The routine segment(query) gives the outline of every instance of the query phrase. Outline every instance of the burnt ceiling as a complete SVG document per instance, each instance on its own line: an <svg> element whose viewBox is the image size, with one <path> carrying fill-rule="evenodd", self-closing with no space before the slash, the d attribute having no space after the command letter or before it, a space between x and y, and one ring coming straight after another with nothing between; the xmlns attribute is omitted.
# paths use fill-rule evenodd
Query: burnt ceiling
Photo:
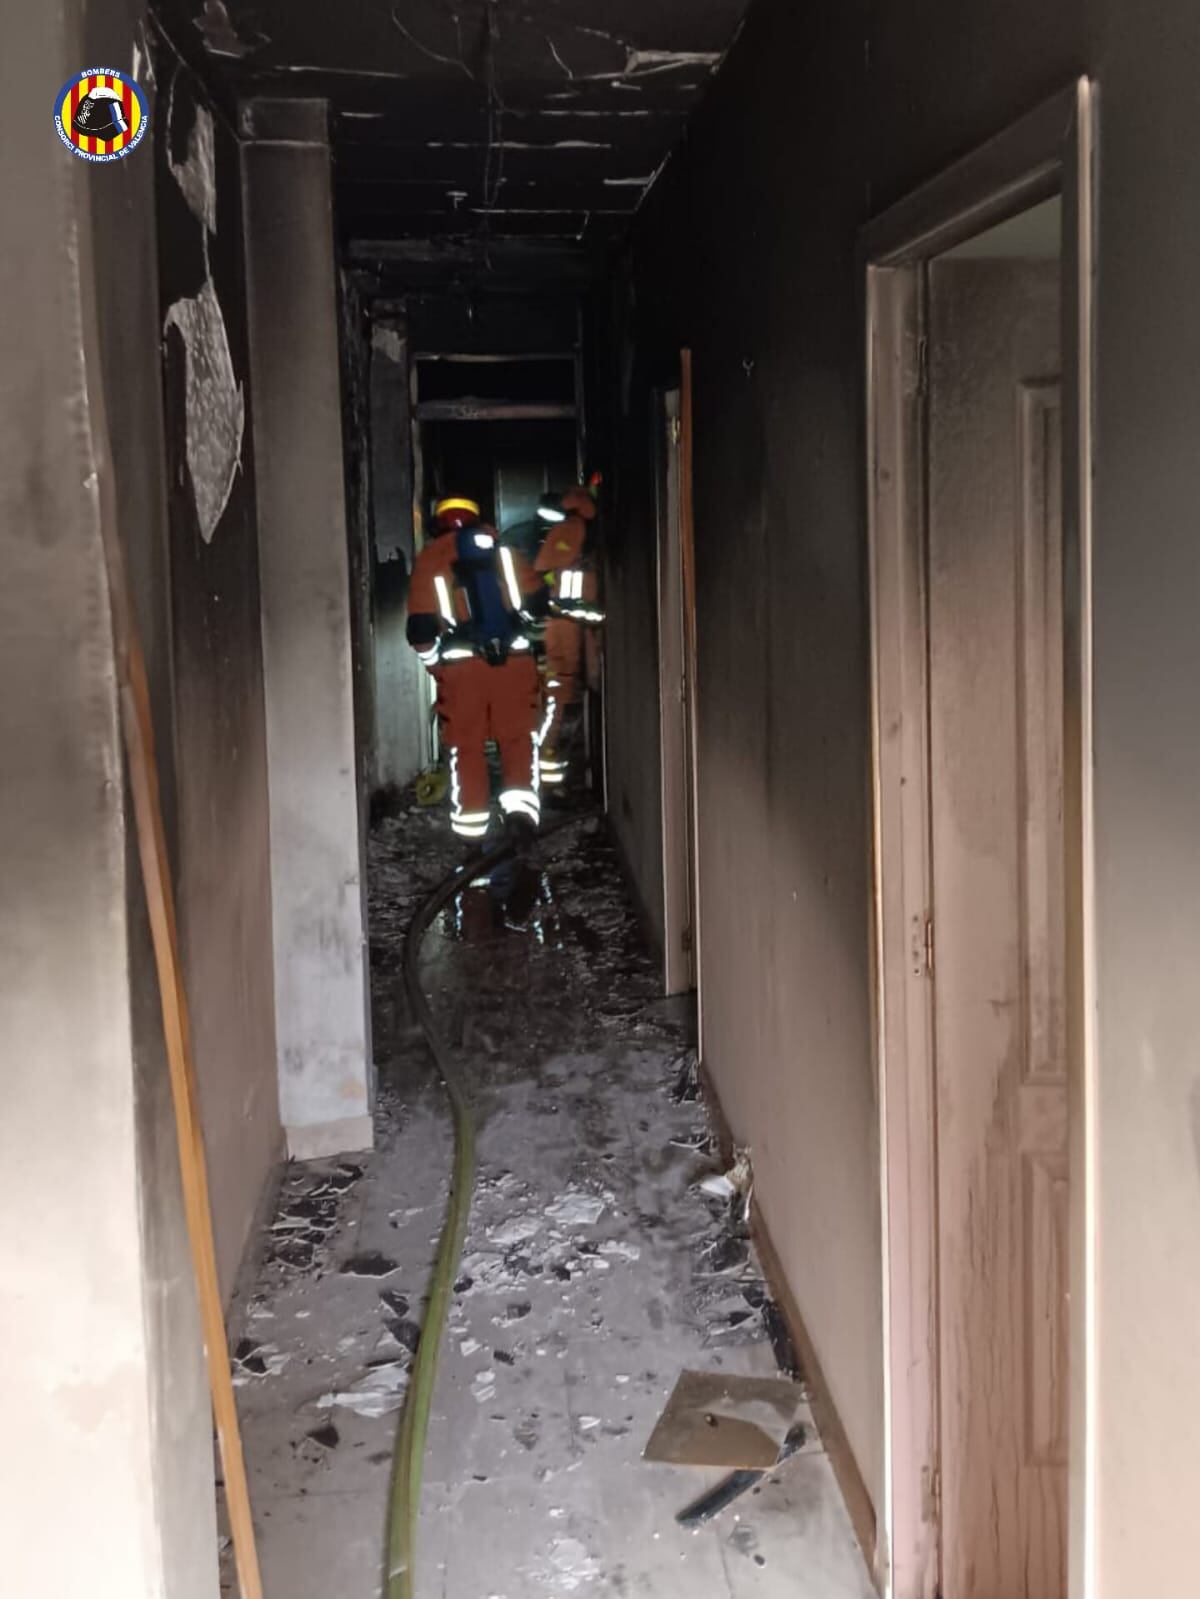
<svg viewBox="0 0 1200 1599"><path fill-rule="evenodd" d="M748 0L350 0L341 6L307 0L162 0L160 10L172 34L194 60L198 50L235 95L320 96L332 105L339 227L355 255L430 260L519 253L523 258L606 255L670 152L737 30Z"/></svg>

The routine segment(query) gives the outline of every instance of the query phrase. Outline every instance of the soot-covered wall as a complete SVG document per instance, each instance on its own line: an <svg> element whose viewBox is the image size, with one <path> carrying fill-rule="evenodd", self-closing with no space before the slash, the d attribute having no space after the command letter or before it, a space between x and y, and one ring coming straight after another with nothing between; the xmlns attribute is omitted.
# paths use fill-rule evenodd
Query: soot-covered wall
<svg viewBox="0 0 1200 1599"><path fill-rule="evenodd" d="M179 828L178 859L180 919L222 1283L227 1293L271 1166L281 1153L275 1050L266 758L257 530L249 393L244 254L238 145L223 117L167 43L158 42L159 111L154 128L168 485Z"/></svg>
<svg viewBox="0 0 1200 1599"><path fill-rule="evenodd" d="M1183 0L1165 0L1150 17L1130 0L985 0L809 7L759 0L708 101L639 216L632 262L640 356L625 448L645 451L648 388L687 343L695 359L704 1054L737 1136L753 1147L757 1193L877 1511L883 1507L879 1182L868 953L868 688L861 286L854 253L860 223L1087 71L1099 85L1094 622L1097 1015L1090 1227L1097 1251L1092 1305L1095 1588L1102 1599L1176 1584L1174 1527L1186 1522L1200 1418L1190 1345L1200 1313L1200 1277L1190 1268L1200 1216L1200 1016L1193 975L1200 956L1200 730L1194 692L1200 677L1200 559L1193 481L1200 398L1200 308L1193 281L1200 236L1200 103L1194 93L1200 14ZM653 680L652 634L640 631L641 667L609 680L613 741L648 738L631 698ZM653 542L630 535L611 600L646 607ZM658 822L649 804L627 824L650 837Z"/></svg>
<svg viewBox="0 0 1200 1599"><path fill-rule="evenodd" d="M760 3L689 137L644 207L634 241L630 289L617 308L634 322L636 354L625 403L625 454L648 455L653 386L677 383L679 347L693 349L695 542L697 575L700 909L704 1059L736 1138L752 1149L757 1197L823 1365L862 1474L874 1495L883 1473L879 1186L868 989L868 663L859 453L857 331L852 249L864 206L861 104L865 20L861 7L823 8L820 16ZM629 601L637 622L626 626L621 675L610 669L610 719L639 751L656 743L644 686L653 680L654 557L652 475L644 469L628 485L622 544L614 559L614 612ZM629 857L651 860L658 826L656 779L629 759ZM643 897L661 892L654 874ZM833 82L846 107L830 102Z"/></svg>

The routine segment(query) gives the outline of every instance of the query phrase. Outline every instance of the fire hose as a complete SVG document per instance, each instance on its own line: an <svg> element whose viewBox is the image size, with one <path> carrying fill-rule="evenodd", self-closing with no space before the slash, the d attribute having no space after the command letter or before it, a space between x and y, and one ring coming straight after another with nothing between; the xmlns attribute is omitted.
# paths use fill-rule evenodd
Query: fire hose
<svg viewBox="0 0 1200 1599"><path fill-rule="evenodd" d="M435 917L469 882L485 876L514 853L515 845L507 840L482 854L471 858L450 872L417 908L406 938L402 964L403 982L412 1015L423 1032L449 1100L453 1118L454 1148L449 1205L438 1246L425 1313L396 1445L388 1511L385 1599L414 1599L417 1531L425 1451L440 1351L453 1287L465 1240L476 1173L476 1141L474 1120L465 1087L453 1054L436 1027L432 1011L420 984L419 961L422 942ZM557 820L538 835L543 839L569 825L588 819L592 811Z"/></svg>

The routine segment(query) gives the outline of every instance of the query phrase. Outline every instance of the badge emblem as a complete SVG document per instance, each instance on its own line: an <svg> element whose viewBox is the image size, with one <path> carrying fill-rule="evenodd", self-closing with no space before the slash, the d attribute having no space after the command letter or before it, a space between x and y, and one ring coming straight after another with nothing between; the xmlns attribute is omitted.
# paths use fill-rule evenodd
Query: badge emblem
<svg viewBox="0 0 1200 1599"><path fill-rule="evenodd" d="M91 68L69 80L60 91L55 102L55 127L64 145L80 158L94 162L107 162L121 159L137 146L145 132L148 121L146 101L138 85L121 72L111 68Z"/></svg>

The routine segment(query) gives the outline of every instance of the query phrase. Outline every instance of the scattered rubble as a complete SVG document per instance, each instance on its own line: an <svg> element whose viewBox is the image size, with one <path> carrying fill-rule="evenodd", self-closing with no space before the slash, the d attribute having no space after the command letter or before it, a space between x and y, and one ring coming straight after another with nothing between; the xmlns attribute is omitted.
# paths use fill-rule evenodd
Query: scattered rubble
<svg viewBox="0 0 1200 1599"><path fill-rule="evenodd" d="M679 1489L661 1482L640 1455L678 1370L715 1364L750 1374L795 1373L794 1355L751 1248L744 1181L713 1170L716 1141L700 1093L688 1006L663 1001L603 828L585 822L570 848L503 881L473 886L441 915L425 944L422 980L445 1036L458 1047L475 1106L480 1169L441 1362L426 1470L421 1589L463 1599L494 1593L555 1599L599 1589L673 1595L710 1592L707 1559L694 1538L674 1530ZM238 1294L236 1366L255 1500L330 1504L365 1495L371 1524L382 1525L397 1418L405 1400L447 1190L451 1136L442 1093L403 1000L399 976L404 933L416 905L456 858L441 816L406 804L379 821L370 844L371 977L379 1077L374 1155L285 1168L278 1205L257 1262ZM287 1567L313 1575L291 1599L369 1599L377 1591L377 1565L339 1549L335 1580L320 1517L290 1518L274 1509L263 1522L263 1562L270 1578L273 1539L312 1539L308 1557ZM762 1538L780 1595L793 1590L803 1561L783 1557L798 1537L783 1489ZM505 901L522 890L519 926ZM530 1506L514 1528L511 1505Z"/></svg>

